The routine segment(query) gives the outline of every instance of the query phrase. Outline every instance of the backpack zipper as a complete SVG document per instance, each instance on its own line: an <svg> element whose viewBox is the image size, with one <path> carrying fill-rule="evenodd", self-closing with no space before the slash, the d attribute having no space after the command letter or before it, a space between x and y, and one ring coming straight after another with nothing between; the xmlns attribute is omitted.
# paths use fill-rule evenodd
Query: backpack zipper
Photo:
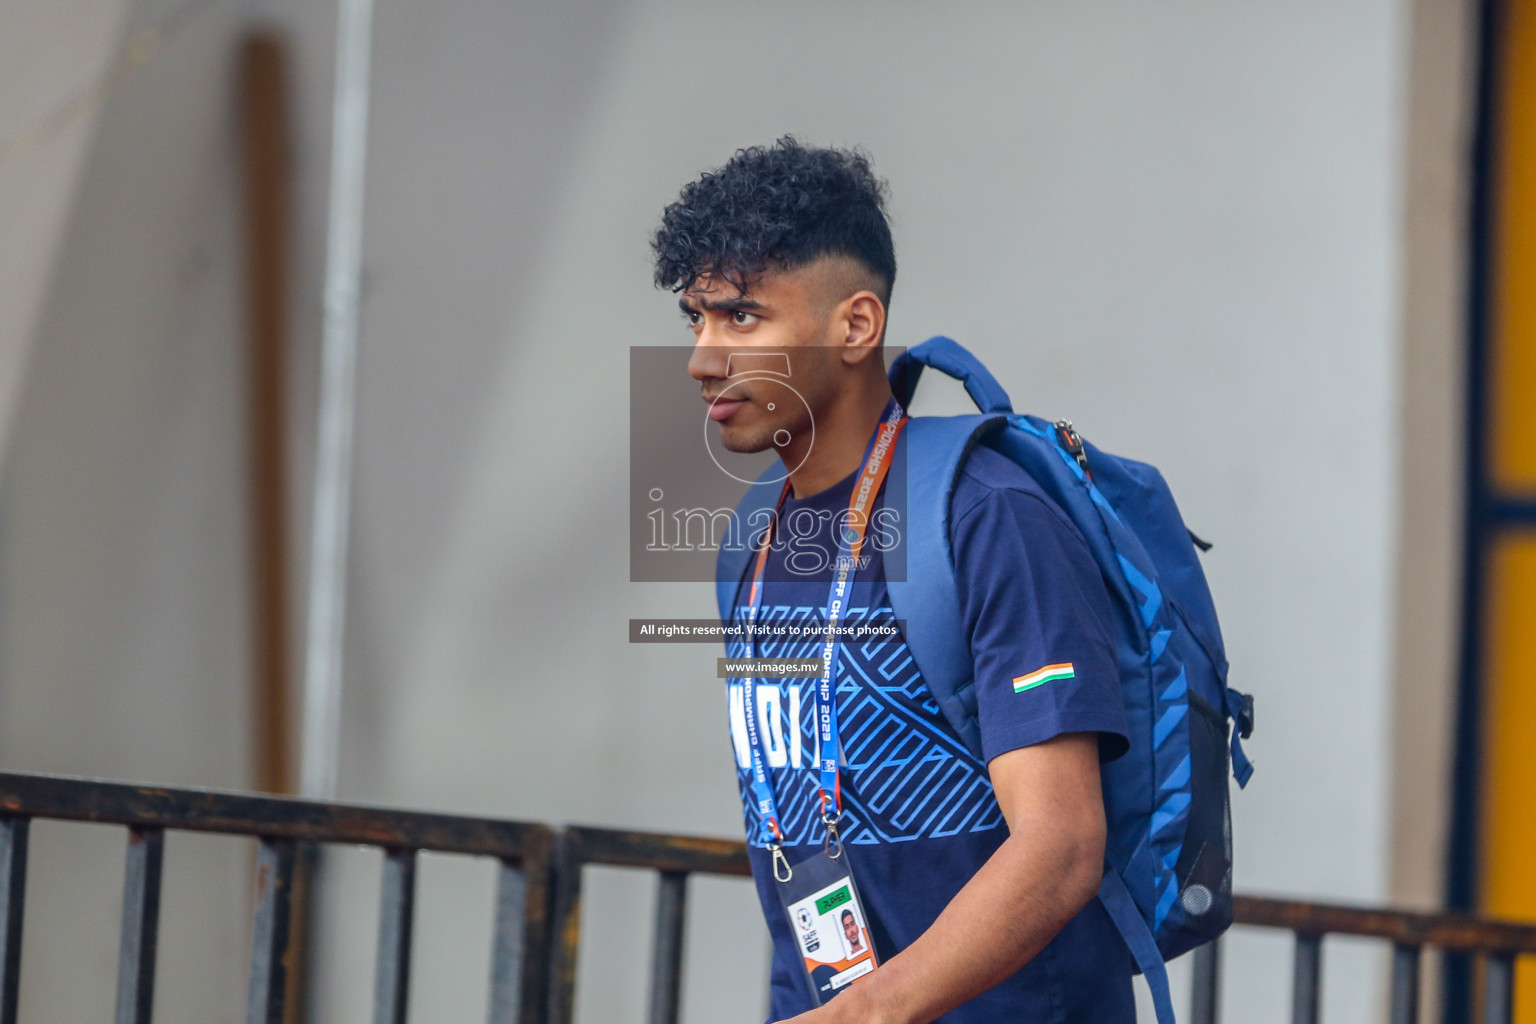
<svg viewBox="0 0 1536 1024"><path fill-rule="evenodd" d="M1086 475L1091 475L1083 441L1079 434L1075 430L1071 421L1063 419L1055 422L1058 442L1074 459Z"/></svg>

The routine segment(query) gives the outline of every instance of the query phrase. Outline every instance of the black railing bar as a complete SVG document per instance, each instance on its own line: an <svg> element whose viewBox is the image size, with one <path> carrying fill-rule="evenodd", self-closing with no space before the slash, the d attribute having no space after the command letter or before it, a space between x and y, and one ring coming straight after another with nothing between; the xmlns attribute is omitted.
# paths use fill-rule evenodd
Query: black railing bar
<svg viewBox="0 0 1536 1024"><path fill-rule="evenodd" d="M745 877L751 875L745 845L734 841L577 826L560 829L539 824L297 800L214 790L162 788L31 773L0 772L0 1024L14 1022L24 895L27 822L31 816L123 825L144 830L168 828L260 837L264 856L283 873L283 849L288 846L286 890L291 884L292 841L357 844L492 856L500 859L505 876L537 859L541 893L549 892L549 849L557 840L564 853L563 883L552 898L523 894L523 964L551 963L552 971L525 971L517 1021L537 1021L547 1003L552 1021L569 1020L574 989L575 940L579 938L580 866L587 863L650 869L682 876L695 872ZM1407 950L1424 945L1486 954L1489 1020L1507 1019L1513 982L1513 957L1520 953L1536 953L1536 926L1453 914L1431 914L1239 896L1235 898L1236 924L1289 929L1298 934L1297 995L1296 1020L1315 1020L1322 935L1336 933L1386 939ZM252 1014L257 1013L258 991L283 993L282 979L269 970L265 990L259 985L260 949L253 951ZM492 1020L499 1024L508 1019L505 976L493 985ZM535 956L532 941L568 950L568 956ZM257 913L258 932L264 927L265 899ZM507 946L498 921L498 950ZM538 911L551 905L551 921ZM289 913L286 903L270 909Z"/></svg>
<svg viewBox="0 0 1536 1024"><path fill-rule="evenodd" d="M375 978L374 1024L407 1024L416 869L416 851L411 849L391 849L385 851L381 882L380 919Z"/></svg>
<svg viewBox="0 0 1536 1024"><path fill-rule="evenodd" d="M296 851L293 839L264 839L258 851L256 889L257 900L254 921L247 1024L282 1024L287 994L287 984L285 958L290 931L291 900Z"/></svg>
<svg viewBox="0 0 1536 1024"><path fill-rule="evenodd" d="M156 967L157 945L164 843L164 831L157 827L131 828L127 843L115 1024L151 1024Z"/></svg>
<svg viewBox="0 0 1536 1024"><path fill-rule="evenodd" d="M1419 996L1421 951L1420 947L1395 943L1393 948L1390 990L1389 1024L1417 1024L1419 1013Z"/></svg>
<svg viewBox="0 0 1536 1024"><path fill-rule="evenodd" d="M1293 971L1292 1024L1318 1024L1320 1003L1322 935L1297 932L1295 936Z"/></svg>
<svg viewBox="0 0 1536 1024"><path fill-rule="evenodd" d="M418 848L442 852L519 858L550 830L545 825L518 821L439 814L357 804L333 804L290 798L208 789L153 787L36 773L0 772L0 814L123 825L282 838L311 842Z"/></svg>
<svg viewBox="0 0 1536 1024"><path fill-rule="evenodd" d="M1216 1024L1219 1012L1221 939L1217 938L1195 949L1193 962L1190 1024Z"/></svg>
<svg viewBox="0 0 1536 1024"><path fill-rule="evenodd" d="M1336 933L1384 939L1395 944L1477 952L1536 953L1536 925L1453 914L1427 913L1235 895L1235 923L1317 935ZM740 876L751 875L745 844L735 841L568 825L563 831L571 854L579 863Z"/></svg>
<svg viewBox="0 0 1536 1024"><path fill-rule="evenodd" d="M547 1024L570 1024L574 1016L575 983L580 940L582 880L583 861L576 849L582 833L593 834L595 830L569 829L556 833L552 861L553 890L551 918Z"/></svg>
<svg viewBox="0 0 1536 1024"><path fill-rule="evenodd" d="M522 862L525 890L524 934L522 941L522 1002L519 1020L523 1024L543 1024L547 1017L549 997L550 972L549 967L554 955L553 913L554 909L555 835L553 831L542 838L542 845L525 856Z"/></svg>
<svg viewBox="0 0 1536 1024"><path fill-rule="evenodd" d="M0 1024L16 1024L17 1018L29 831L29 820L24 817L0 818Z"/></svg>
<svg viewBox="0 0 1536 1024"><path fill-rule="evenodd" d="M578 826L569 826L554 830L552 914L550 924L551 953L548 986L548 1024L570 1024L574 1014L575 983L580 941L582 869L587 864L648 869L681 876L696 872L750 878L751 871L745 845L737 841Z"/></svg>
<svg viewBox="0 0 1536 1024"><path fill-rule="evenodd" d="M499 862L492 949L491 986L488 1015L489 1024L542 1024L546 1019L552 955L551 933L553 852L552 831L541 844L519 861L509 859Z"/></svg>
<svg viewBox="0 0 1536 1024"><path fill-rule="evenodd" d="M575 862L689 873L702 873L750 877L751 871L745 844L737 841L577 826L568 826L562 830L568 854Z"/></svg>
<svg viewBox="0 0 1536 1024"><path fill-rule="evenodd" d="M685 948L686 903L688 875L682 872L665 871L658 878L648 1024L677 1024L681 1004L683 963Z"/></svg>
<svg viewBox="0 0 1536 1024"><path fill-rule="evenodd" d="M497 868L496 902L494 910L490 992L488 1016L489 1024L518 1024L522 997L522 972L525 959L524 939L529 890L528 879L522 866L512 861L499 861Z"/></svg>
<svg viewBox="0 0 1536 1024"><path fill-rule="evenodd" d="M1514 956L1506 954L1496 954L1485 957L1484 973L1483 1024L1513 1024L1514 987Z"/></svg>
<svg viewBox="0 0 1536 1024"><path fill-rule="evenodd" d="M1384 939L1402 945L1430 946L1457 951L1514 953L1536 953L1536 925L1479 918L1458 914L1423 913L1275 899L1240 895L1234 897L1235 924L1277 928L1312 934L1345 934Z"/></svg>

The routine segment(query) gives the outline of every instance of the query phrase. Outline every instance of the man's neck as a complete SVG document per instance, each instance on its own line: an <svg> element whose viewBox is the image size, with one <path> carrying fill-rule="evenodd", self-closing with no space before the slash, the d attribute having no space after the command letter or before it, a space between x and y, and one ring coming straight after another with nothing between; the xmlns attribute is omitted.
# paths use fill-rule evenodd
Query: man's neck
<svg viewBox="0 0 1536 1024"><path fill-rule="evenodd" d="M786 466L798 466L790 474L794 498L801 499L815 495L835 485L860 468L869 443L892 396L888 382L882 373L820 414L815 424L814 439L808 450L793 451L790 445L780 452Z"/></svg>

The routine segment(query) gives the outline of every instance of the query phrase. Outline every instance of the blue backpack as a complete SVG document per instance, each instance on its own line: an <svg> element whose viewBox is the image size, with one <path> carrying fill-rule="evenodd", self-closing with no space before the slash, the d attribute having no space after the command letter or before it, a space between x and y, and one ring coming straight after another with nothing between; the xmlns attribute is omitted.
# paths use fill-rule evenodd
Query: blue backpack
<svg viewBox="0 0 1536 1024"><path fill-rule="evenodd" d="M1066 421L1054 423L1014 412L1007 393L973 355L951 339L937 336L897 357L890 372L895 399L907 406L925 366L959 379L980 410L980 415L911 418L901 435L892 479L904 463L907 505L906 579L886 581L896 617L905 621L905 640L939 708L971 752L982 757L971 657L962 625L949 541L949 511L954 485L968 456L981 445L1022 466L1078 527L1103 575L1116 614L1115 643L1131 745L1124 756L1102 768L1107 827L1106 869L1099 895L1151 989L1159 1024L1174 1024L1165 961L1218 937L1232 922L1229 770L1244 786L1253 770L1240 745L1252 729L1253 699L1226 686L1227 664L1213 602L1195 548L1207 546L1186 529L1162 475L1148 465L1106 454L1083 441ZM721 549L717 580L722 619L731 615L746 555ZM750 489L738 510L742 520L775 502L779 485L761 483Z"/></svg>

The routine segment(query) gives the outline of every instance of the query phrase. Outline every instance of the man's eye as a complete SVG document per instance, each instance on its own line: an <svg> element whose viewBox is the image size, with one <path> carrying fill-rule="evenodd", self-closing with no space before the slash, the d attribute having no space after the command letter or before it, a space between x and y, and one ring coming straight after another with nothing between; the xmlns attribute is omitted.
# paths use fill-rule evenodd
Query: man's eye
<svg viewBox="0 0 1536 1024"><path fill-rule="evenodd" d="M702 321L702 317L700 313L696 311L685 311L683 314L684 321L691 326L698 326Z"/></svg>
<svg viewBox="0 0 1536 1024"><path fill-rule="evenodd" d="M745 326L756 322L758 318L755 314L740 310L735 310L732 315L733 323L738 326Z"/></svg>

